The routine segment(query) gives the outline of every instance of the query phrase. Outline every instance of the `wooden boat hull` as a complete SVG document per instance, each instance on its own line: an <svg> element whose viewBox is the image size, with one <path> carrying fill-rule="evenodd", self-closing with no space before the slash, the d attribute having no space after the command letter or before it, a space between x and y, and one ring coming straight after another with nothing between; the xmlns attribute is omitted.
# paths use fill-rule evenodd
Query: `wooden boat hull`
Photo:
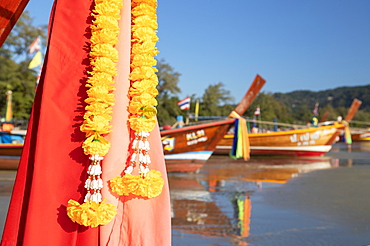
<svg viewBox="0 0 370 246"><path fill-rule="evenodd" d="M367 133L363 133L353 134L351 135L352 141L360 141L358 142L366 141L370 141L370 133L366 132Z"/></svg>
<svg viewBox="0 0 370 246"><path fill-rule="evenodd" d="M0 144L0 156L20 156L22 152L23 148L23 144L21 143L14 144L8 143L10 144Z"/></svg>
<svg viewBox="0 0 370 246"><path fill-rule="evenodd" d="M338 129L343 128L343 124L336 124L334 125L323 126L312 128L277 132L261 133L249 134L250 147L251 155L278 155L301 156L321 156L330 151L332 145L337 140L332 136L335 136ZM214 154L228 154L231 150L233 139L233 134L227 134L220 142L216 148Z"/></svg>
<svg viewBox="0 0 370 246"><path fill-rule="evenodd" d="M14 144L10 143L3 143L1 144L0 145L0 170L16 170L18 167L20 158L23 148L23 143L18 143Z"/></svg>
<svg viewBox="0 0 370 246"><path fill-rule="evenodd" d="M20 156L0 156L0 170L17 170L18 168L19 163L20 159Z"/></svg>
<svg viewBox="0 0 370 246"><path fill-rule="evenodd" d="M228 119L220 121L190 126L174 129L161 131L162 142L164 151L164 156L167 168L167 172L194 172L204 165L205 162L210 158L218 143L233 125L235 120L233 119Z"/></svg>

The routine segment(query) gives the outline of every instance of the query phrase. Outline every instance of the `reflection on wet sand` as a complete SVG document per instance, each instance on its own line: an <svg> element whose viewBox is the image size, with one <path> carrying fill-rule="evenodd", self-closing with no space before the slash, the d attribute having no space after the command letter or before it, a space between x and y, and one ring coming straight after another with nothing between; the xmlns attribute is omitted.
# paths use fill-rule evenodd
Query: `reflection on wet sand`
<svg viewBox="0 0 370 246"><path fill-rule="evenodd" d="M280 185L279 184L287 182L288 180L297 176L301 173L338 166L338 160L327 158L299 158L293 159L283 158L273 159L269 158L261 159L253 159L247 162L233 160L223 157L212 157L202 169L196 174L169 174L169 180L171 197L172 215L172 226L175 231L174 236L177 234L193 234L205 237L218 237L229 238L231 245L248 245L245 239L249 236L251 220L251 195L257 190L262 189L263 183Z"/></svg>

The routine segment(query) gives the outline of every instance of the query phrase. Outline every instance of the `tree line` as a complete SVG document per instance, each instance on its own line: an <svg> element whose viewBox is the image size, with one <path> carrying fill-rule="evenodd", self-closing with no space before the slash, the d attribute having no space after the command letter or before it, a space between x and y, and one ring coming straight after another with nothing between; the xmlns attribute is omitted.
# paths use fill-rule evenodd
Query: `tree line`
<svg viewBox="0 0 370 246"><path fill-rule="evenodd" d="M363 101L362 106L353 119L357 121L370 122L370 85L361 87L343 87L335 89L317 92L307 91L296 91L289 93L277 93L261 92L243 115L248 118L254 118L257 106L261 112L257 119L265 121L274 121L292 124L305 124L312 119L315 104L319 104L319 118L325 115L327 120L336 120L338 116L345 116L353 99L357 98ZM45 47L47 26L35 27L29 12L25 11L0 50L0 116L4 118L6 109L6 92L10 89L13 93L13 117L15 121L27 122L29 118L33 100L35 95L37 71L28 69L28 65L32 57L28 56L28 48L38 35L42 37ZM159 83L157 87L159 93L157 97L158 103L158 119L160 126L176 124L176 117L180 115L194 119L195 106L198 102L199 116L204 118L219 117L227 117L236 105L230 91L220 82L209 85L201 96L194 95L188 95L191 99L190 110L183 111L176 104L183 98L179 98L180 91L180 80L181 74L175 70L172 66L162 59L157 64Z"/></svg>

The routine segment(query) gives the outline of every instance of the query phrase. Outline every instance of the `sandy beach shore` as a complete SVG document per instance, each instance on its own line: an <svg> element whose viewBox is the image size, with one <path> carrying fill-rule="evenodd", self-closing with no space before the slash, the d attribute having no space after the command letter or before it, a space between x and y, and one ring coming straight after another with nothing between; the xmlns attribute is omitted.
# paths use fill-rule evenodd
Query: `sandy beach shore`
<svg viewBox="0 0 370 246"><path fill-rule="evenodd" d="M292 180L282 186L264 189L256 194L252 207L252 211L251 235L248 239L249 245L344 245L370 245L370 189L370 166L363 166L359 167L344 167L315 171L304 174L300 177Z"/></svg>
<svg viewBox="0 0 370 246"><path fill-rule="evenodd" d="M2 235L4 225L6 217L10 199L11 194L16 174L16 171L0 170L0 231L0 235Z"/></svg>

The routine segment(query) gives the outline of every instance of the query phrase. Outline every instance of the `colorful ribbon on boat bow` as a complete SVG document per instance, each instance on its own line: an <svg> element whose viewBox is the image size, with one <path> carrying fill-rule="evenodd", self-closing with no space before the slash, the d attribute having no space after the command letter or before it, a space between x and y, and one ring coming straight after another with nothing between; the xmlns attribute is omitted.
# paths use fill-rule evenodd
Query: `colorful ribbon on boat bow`
<svg viewBox="0 0 370 246"><path fill-rule="evenodd" d="M237 119L235 121L234 139L232 149L230 153L230 155L233 159L244 158L244 160L248 160L250 157L250 146L248 134L248 131L246 123L246 119L242 118L239 114L234 111L232 111L229 116L229 117Z"/></svg>
<svg viewBox="0 0 370 246"><path fill-rule="evenodd" d="M348 144L352 144L352 140L350 131L349 127L349 123L346 121L344 120L341 122L344 126L344 138L346 143Z"/></svg>

